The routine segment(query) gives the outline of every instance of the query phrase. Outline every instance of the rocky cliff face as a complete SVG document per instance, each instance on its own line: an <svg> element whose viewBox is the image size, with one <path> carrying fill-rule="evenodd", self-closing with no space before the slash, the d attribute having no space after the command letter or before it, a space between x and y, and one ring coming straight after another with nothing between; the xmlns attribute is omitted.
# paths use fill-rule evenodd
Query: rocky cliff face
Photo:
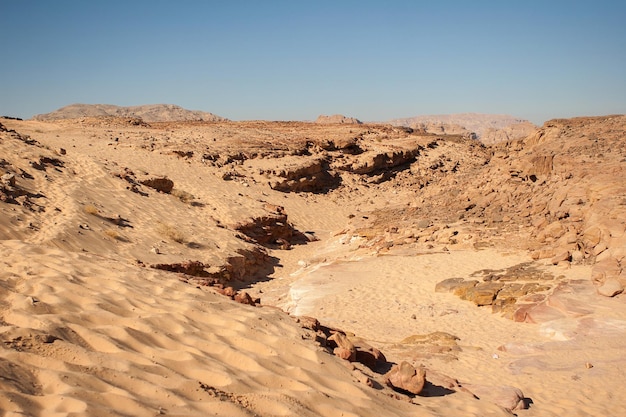
<svg viewBox="0 0 626 417"><path fill-rule="evenodd" d="M464 113L460 114L418 116L409 118L394 119L388 122L397 126L405 126L415 128L420 128L429 133L440 134L444 134L465 135L479 139L486 144L490 144L524 137L535 131L537 127L528 121L507 115L496 115L472 113Z"/></svg>
<svg viewBox="0 0 626 417"><path fill-rule="evenodd" d="M188 110L176 105L162 104L145 105L125 107L103 104L72 104L46 114L35 115L32 119L43 121L49 120L70 119L85 117L116 117L139 118L146 122L198 121L226 121L227 119L207 112Z"/></svg>
<svg viewBox="0 0 626 417"><path fill-rule="evenodd" d="M496 244L501 240L506 246L530 250L534 259L556 265L593 264L592 278L601 295L613 296L623 291L626 285L626 153L626 115L551 120L533 134L526 137L471 151L466 147L464 154L454 153L449 143L442 141L440 147L446 146L445 157L438 163L424 163L425 152L411 167L413 177L398 177L398 181L409 186L420 176L425 176L419 197L407 207L382 210L371 216L366 224L355 225L356 232L373 239L373 244L381 247L416 242L432 248L467 244L477 247ZM481 155L485 163L467 164ZM388 230L397 230L396 234L383 235ZM450 165L468 168L450 169Z"/></svg>

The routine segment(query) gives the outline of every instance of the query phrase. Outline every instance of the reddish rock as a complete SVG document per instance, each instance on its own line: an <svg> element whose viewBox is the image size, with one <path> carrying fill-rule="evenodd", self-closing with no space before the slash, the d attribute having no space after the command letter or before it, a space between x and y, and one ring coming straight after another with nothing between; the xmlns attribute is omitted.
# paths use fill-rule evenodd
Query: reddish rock
<svg viewBox="0 0 626 417"><path fill-rule="evenodd" d="M343 332L337 332L328 337L328 341L333 341L336 345L333 351L335 355L340 357L353 363L356 359L356 349L354 345Z"/></svg>
<svg viewBox="0 0 626 417"><path fill-rule="evenodd" d="M354 343L356 351L355 361L360 363L364 365L373 370L377 369L378 367L387 363L386 357L384 355L381 351L374 347L373 347L362 341L359 341Z"/></svg>
<svg viewBox="0 0 626 417"><path fill-rule="evenodd" d="M257 304L255 302L247 292L239 292L235 294L233 298L234 300L235 301L239 303L254 306Z"/></svg>
<svg viewBox="0 0 626 417"><path fill-rule="evenodd" d="M396 390L407 392L417 395L421 392L424 387L425 381L425 370L421 368L416 368L404 360L398 365L394 365L390 371L385 376L385 380L386 384Z"/></svg>
<svg viewBox="0 0 626 417"><path fill-rule="evenodd" d="M307 316L298 316L300 317L296 317L296 322L302 326L300 327L311 330L316 331L320 330L321 327L319 322L316 318Z"/></svg>

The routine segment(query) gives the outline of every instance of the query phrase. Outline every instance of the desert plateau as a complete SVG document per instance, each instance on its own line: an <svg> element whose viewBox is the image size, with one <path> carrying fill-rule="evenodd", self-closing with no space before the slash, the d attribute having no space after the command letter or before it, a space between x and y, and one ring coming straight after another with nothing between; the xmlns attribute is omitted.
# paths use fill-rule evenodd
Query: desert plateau
<svg viewBox="0 0 626 417"><path fill-rule="evenodd" d="M122 107L107 105L73 105L27 120L0 116L0 415L7 416L440 416L626 416L626 175L626 114L549 120L541 126L514 117L469 114L401 119L375 123L341 115L321 116L314 121L231 121L211 113L193 112L171 105Z"/></svg>

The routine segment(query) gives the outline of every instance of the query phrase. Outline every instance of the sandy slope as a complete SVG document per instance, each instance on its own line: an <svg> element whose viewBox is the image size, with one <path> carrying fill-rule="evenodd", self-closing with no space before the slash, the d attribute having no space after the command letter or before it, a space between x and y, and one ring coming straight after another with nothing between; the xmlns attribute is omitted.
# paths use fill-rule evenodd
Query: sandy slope
<svg viewBox="0 0 626 417"><path fill-rule="evenodd" d="M272 128L261 124L168 126L151 128L96 124L84 121L58 123L3 121L6 126L31 135L43 146L27 145L4 136L1 143L5 167L30 173L16 181L35 196L37 190L46 197L32 197L33 207L1 202L0 281L0 409L7 415L146 415L301 416L510 415L484 394L480 400L465 392L442 392L442 396L409 398L380 385L382 375L332 356L315 341L315 336L277 308L317 317L325 324L351 332L384 351L389 362L409 361L454 377L475 392L494 391L501 385L518 386L532 403L528 410L515 411L519 416L620 415L626 412L626 401L622 398L626 320L625 297L600 298L589 281L590 265L550 266L540 262L536 265L568 284L558 299L567 318L540 324L516 323L448 294L434 293L434 284L448 277L469 277L483 269L505 269L530 260L528 252L517 251L425 248L411 244L385 250L369 246L343 229L351 216L415 199L411 191L355 182L327 194L285 193L274 191L253 174L225 182L222 174L231 168L248 174L254 170L245 164L218 167L199 162L198 153L209 152L208 142L226 152L247 147L252 138L278 149L286 141L296 142L309 135L352 134L349 127L316 127L324 130L302 133L290 124ZM147 267L154 263L199 260L215 266L244 250L265 250L273 263L266 271L270 280L255 284L247 291L261 297L264 307L243 306L213 292L211 288L182 282L182 276ZM313 232L319 241L293 245L292 250L264 249L242 238L232 225L255 216L267 215L266 203L283 205L295 230ZM196 205L144 188L146 196L129 191L128 183L114 175L125 169L173 179L175 187L193 195ZM32 169L42 155L62 159L63 165ZM443 331L450 336L421 343L407 338ZM179 243L158 224L171 225L184 236ZM194 158L182 157L172 151L195 150ZM99 215L87 212L85 206L95 206ZM124 218L123 226L110 220ZM257 163L275 163L270 157ZM36 212L37 203L46 209Z"/></svg>
<svg viewBox="0 0 626 417"><path fill-rule="evenodd" d="M588 278L590 267L582 266L566 269L544 265L545 271L574 283L570 288L572 298L586 309L585 314L569 313L567 318L539 324L516 323L491 313L488 307L479 308L450 294L435 293L433 289L436 283L444 279L458 276L467 277L483 269L503 269L530 261L528 255L520 252L508 253L491 250L471 251L455 251L427 254L401 250L384 255L368 256L355 249L334 262L327 257L324 263L307 265L280 280L256 285L266 295L274 295L278 304L299 314L312 315L329 324L353 332L381 349L393 361L410 360L454 376L467 383L497 386L502 384L520 387L533 402L529 410L517 411L518 415L558 416L563 414L584 416L620 413L626 410L626 404L617 393L624 377L624 359L622 353L626 345L626 306L622 299L607 299L598 295ZM409 337L427 335L436 332L445 332L458 338L453 350L445 343L428 347L406 341Z"/></svg>

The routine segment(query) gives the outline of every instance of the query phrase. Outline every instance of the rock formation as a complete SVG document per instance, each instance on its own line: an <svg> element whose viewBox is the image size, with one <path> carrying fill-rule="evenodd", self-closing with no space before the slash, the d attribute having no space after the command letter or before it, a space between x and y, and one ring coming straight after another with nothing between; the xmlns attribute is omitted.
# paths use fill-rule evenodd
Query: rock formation
<svg viewBox="0 0 626 417"><path fill-rule="evenodd" d="M362 122L355 118L349 117L344 116L339 114L333 115L321 115L316 119L315 123L324 124L362 124Z"/></svg>
<svg viewBox="0 0 626 417"><path fill-rule="evenodd" d="M410 118L394 119L388 122L393 125L400 126L405 126L422 129L429 133L455 135L463 135L479 139L486 144L492 144L508 140L518 139L526 136L536 130L536 126L526 120L520 119L507 115L496 115L472 113L464 113L460 114L436 115L418 116Z"/></svg>
<svg viewBox="0 0 626 417"><path fill-rule="evenodd" d="M212 122L228 120L208 112L187 110L179 106L168 104L161 104L145 105L125 107L113 105L101 104L73 104L61 108L49 113L36 115L32 119L42 121L49 120L70 119L86 117L113 117L136 118L145 122L200 121L206 121Z"/></svg>

